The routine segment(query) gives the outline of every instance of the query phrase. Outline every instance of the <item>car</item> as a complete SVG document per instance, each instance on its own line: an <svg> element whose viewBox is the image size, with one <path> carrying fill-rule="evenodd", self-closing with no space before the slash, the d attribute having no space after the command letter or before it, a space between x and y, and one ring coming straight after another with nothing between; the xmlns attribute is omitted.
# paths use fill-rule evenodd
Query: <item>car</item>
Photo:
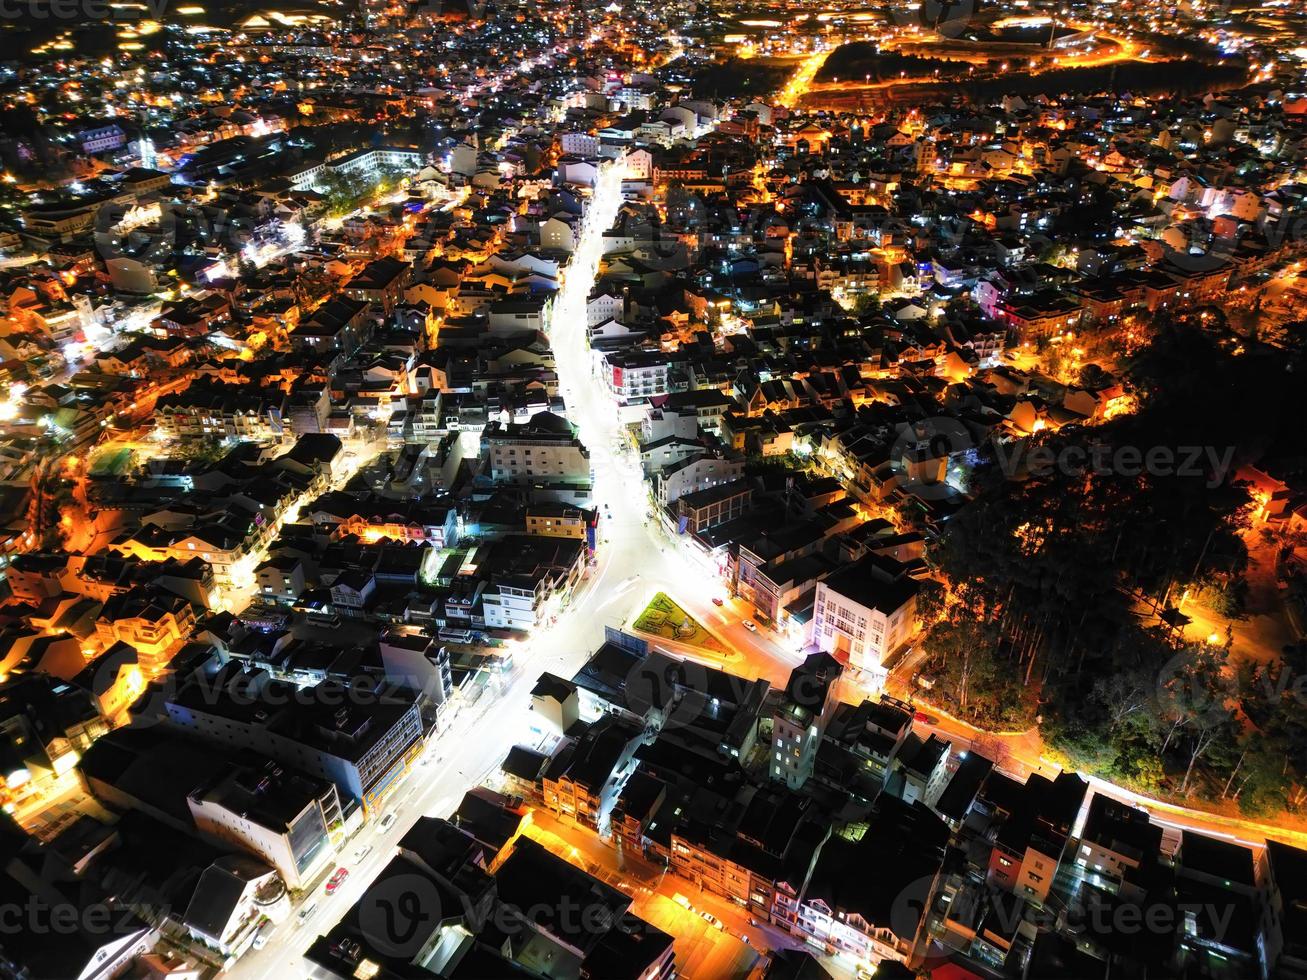
<svg viewBox="0 0 1307 980"><path fill-rule="evenodd" d="M756 633L758 630L757 624L751 620L744 620L742 624L748 631Z"/></svg>
<svg viewBox="0 0 1307 980"><path fill-rule="evenodd" d="M299 910L298 917L301 922L307 921L313 915L317 908L316 901L310 901Z"/></svg>
<svg viewBox="0 0 1307 980"><path fill-rule="evenodd" d="M724 605L724 601L719 597L713 597L711 601L715 605L720 607Z"/></svg>
<svg viewBox="0 0 1307 980"><path fill-rule="evenodd" d="M935 724L939 721L937 718L922 711L918 710L914 711L913 720L925 724Z"/></svg>
<svg viewBox="0 0 1307 980"><path fill-rule="evenodd" d="M342 866L337 868L328 881L326 885L325 890L328 895L332 894L336 891L349 875L348 869Z"/></svg>
<svg viewBox="0 0 1307 980"><path fill-rule="evenodd" d="M720 930L724 929L723 922L709 912L704 911L699 913L703 919L715 928Z"/></svg>
<svg viewBox="0 0 1307 980"><path fill-rule="evenodd" d="M372 849L371 845L366 844L356 849L353 856L355 863L359 863L370 853Z"/></svg>
<svg viewBox="0 0 1307 980"><path fill-rule="evenodd" d="M395 813L392 811L383 815L379 822L379 825L382 830L387 830L392 826L397 818Z"/></svg>
<svg viewBox="0 0 1307 980"><path fill-rule="evenodd" d="M253 949L258 950L263 948L267 943L270 934L273 928L273 923L269 920L265 920L257 929L253 938L252 945Z"/></svg>

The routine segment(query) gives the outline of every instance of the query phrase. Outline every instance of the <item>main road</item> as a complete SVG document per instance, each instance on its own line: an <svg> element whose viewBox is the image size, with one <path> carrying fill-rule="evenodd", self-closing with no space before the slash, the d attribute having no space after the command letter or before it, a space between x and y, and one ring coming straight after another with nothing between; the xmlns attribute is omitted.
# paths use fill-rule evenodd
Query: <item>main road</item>
<svg viewBox="0 0 1307 980"><path fill-rule="evenodd" d="M350 841L340 860L352 873L332 897L318 891L302 898L298 912L274 932L264 949L247 953L229 972L243 978L301 976L303 949L337 922L391 857L398 840L420 816L448 816L466 791L487 779L515 743L538 740L531 730L530 693L540 673L548 671L570 678L604 639L604 626L623 626L655 591L665 591L728 644L738 655L726 665L731 672L783 684L800 653L740 626L749 609L735 600L718 607L711 599L724 597L723 585L668 536L650 515L647 489L614 400L594 370L586 322L586 301L599 271L603 232L612 225L621 206L621 163L604 167L589 201L579 242L553 304L548 331L568 416L591 455L594 478L594 502L601 514L597 564L553 625L536 630L514 653L515 668L475 703L460 706L436 736L391 806L398 818L385 830L374 820ZM1255 843L1267 835L1304 846L1304 834L1152 801L1093 778L1093 789L1151 810L1159 824ZM922 725L966 747L985 734L947 717ZM1025 772L1047 767L1013 745L1009 761ZM350 859L365 846L369 850L360 862Z"/></svg>
<svg viewBox="0 0 1307 980"><path fill-rule="evenodd" d="M684 557L647 513L647 494L639 464L623 434L615 403L593 372L586 327L586 301L598 273L603 232L612 225L621 205L621 164L610 164L602 173L588 205L579 243L554 302L549 331L568 414L592 457L595 505L602 513L597 563L552 626L539 629L514 651L514 670L474 704L461 706L435 737L391 805L398 817L387 830L373 820L350 841L337 861L351 871L343 885L330 897L318 886L314 894L304 896L289 921L276 928L264 949L246 953L228 972L240 979L303 976L302 953L318 934L328 931L363 894L368 883L392 857L397 842L420 816L449 816L464 793L492 774L514 743L538 740L531 731L530 693L542 671L571 677L603 641L605 626L620 626L658 590L670 591L678 602L741 653L740 673L782 679L799 659L796 653L739 626L746 613L733 604L719 608L710 599L724 594L721 584ZM359 862L351 858L364 847L371 849ZM302 920L299 914L312 905L314 910Z"/></svg>

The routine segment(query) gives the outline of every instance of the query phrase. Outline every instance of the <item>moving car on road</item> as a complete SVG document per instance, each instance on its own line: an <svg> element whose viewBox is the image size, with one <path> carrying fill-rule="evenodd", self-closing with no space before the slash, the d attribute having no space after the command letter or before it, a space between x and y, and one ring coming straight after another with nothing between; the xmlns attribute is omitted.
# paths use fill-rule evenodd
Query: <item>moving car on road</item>
<svg viewBox="0 0 1307 980"><path fill-rule="evenodd" d="M340 886L348 876L349 872L348 869L342 866L337 868L328 881L325 890L328 895L333 894Z"/></svg>

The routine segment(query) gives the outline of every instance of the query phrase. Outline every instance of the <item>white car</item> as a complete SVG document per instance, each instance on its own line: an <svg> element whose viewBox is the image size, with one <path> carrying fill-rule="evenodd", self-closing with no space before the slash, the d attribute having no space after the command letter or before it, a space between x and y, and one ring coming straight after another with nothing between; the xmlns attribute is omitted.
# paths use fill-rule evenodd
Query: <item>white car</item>
<svg viewBox="0 0 1307 980"><path fill-rule="evenodd" d="M273 923L270 921L264 921L259 927L256 932L253 939L252 944L253 949L258 950L262 949L267 943L270 934L273 928Z"/></svg>
<svg viewBox="0 0 1307 980"><path fill-rule="evenodd" d="M383 815L379 822L379 826L381 830L387 830L392 826L396 819L396 814L392 811Z"/></svg>
<svg viewBox="0 0 1307 980"><path fill-rule="evenodd" d="M353 858L355 863L361 862L372 851L372 846L365 844L354 851Z"/></svg>
<svg viewBox="0 0 1307 980"><path fill-rule="evenodd" d="M750 620L745 620L741 623L748 631L756 633L758 630L757 624Z"/></svg>
<svg viewBox="0 0 1307 980"><path fill-rule="evenodd" d="M302 907L298 913L298 917L301 922L307 921L313 915L317 908L317 901L311 901Z"/></svg>

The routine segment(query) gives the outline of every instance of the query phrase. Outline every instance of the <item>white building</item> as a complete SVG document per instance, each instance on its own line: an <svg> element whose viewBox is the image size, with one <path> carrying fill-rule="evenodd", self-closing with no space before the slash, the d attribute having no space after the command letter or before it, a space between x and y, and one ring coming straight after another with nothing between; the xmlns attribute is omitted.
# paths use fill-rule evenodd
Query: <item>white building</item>
<svg viewBox="0 0 1307 980"><path fill-rule="evenodd" d="M591 485L591 463L589 453L566 420L549 412L540 412L523 424L493 422L485 428L481 436L482 453L487 465L487 475L497 483L535 484L540 483L573 483L587 486Z"/></svg>
<svg viewBox="0 0 1307 980"><path fill-rule="evenodd" d="M375 180L386 172L397 171L415 173L426 163L423 155L418 149L384 146L357 150L322 164L311 163L291 176L292 187L296 190L320 189L328 176L333 174Z"/></svg>
<svg viewBox="0 0 1307 980"><path fill-rule="evenodd" d="M560 141L561 150L565 155L583 157L598 157L600 150L600 142L597 136L586 133L569 133L561 136Z"/></svg>
<svg viewBox="0 0 1307 980"><path fill-rule="evenodd" d="M309 885L337 857L328 828L344 821L336 788L331 782L314 780L270 761L263 765L233 769L212 786L196 790L186 800L197 829L219 839L230 842L259 857L275 868L289 888L299 890Z"/></svg>
<svg viewBox="0 0 1307 980"><path fill-rule="evenodd" d="M915 600L919 584L908 576L902 563L881 555L869 555L816 585L812 640L822 649L846 660L851 668L868 676L876 687L883 685L887 673L884 666L889 656L910 639L915 626Z"/></svg>
<svg viewBox="0 0 1307 980"><path fill-rule="evenodd" d="M115 123L108 125L86 129L79 132L77 138L81 144L82 152L90 154L118 148L126 145L126 135L123 129Z"/></svg>
<svg viewBox="0 0 1307 980"><path fill-rule="evenodd" d="M651 398L667 394L669 390L670 364L665 354L658 352L630 352L601 355L601 377L612 394L624 405L643 404Z"/></svg>
<svg viewBox="0 0 1307 980"><path fill-rule="evenodd" d="M607 321L615 319L620 320L625 308L624 298L620 292L605 290L592 295L587 302L587 327L594 327Z"/></svg>
<svg viewBox="0 0 1307 980"><path fill-rule="evenodd" d="M540 224L539 229L540 244L542 248L570 253L574 250L576 241L575 217L568 216L554 215Z"/></svg>
<svg viewBox="0 0 1307 980"><path fill-rule="evenodd" d="M726 459L704 454L667 465L656 473L654 481L655 490L659 503L665 507L684 495L739 480L744 476L744 459Z"/></svg>

